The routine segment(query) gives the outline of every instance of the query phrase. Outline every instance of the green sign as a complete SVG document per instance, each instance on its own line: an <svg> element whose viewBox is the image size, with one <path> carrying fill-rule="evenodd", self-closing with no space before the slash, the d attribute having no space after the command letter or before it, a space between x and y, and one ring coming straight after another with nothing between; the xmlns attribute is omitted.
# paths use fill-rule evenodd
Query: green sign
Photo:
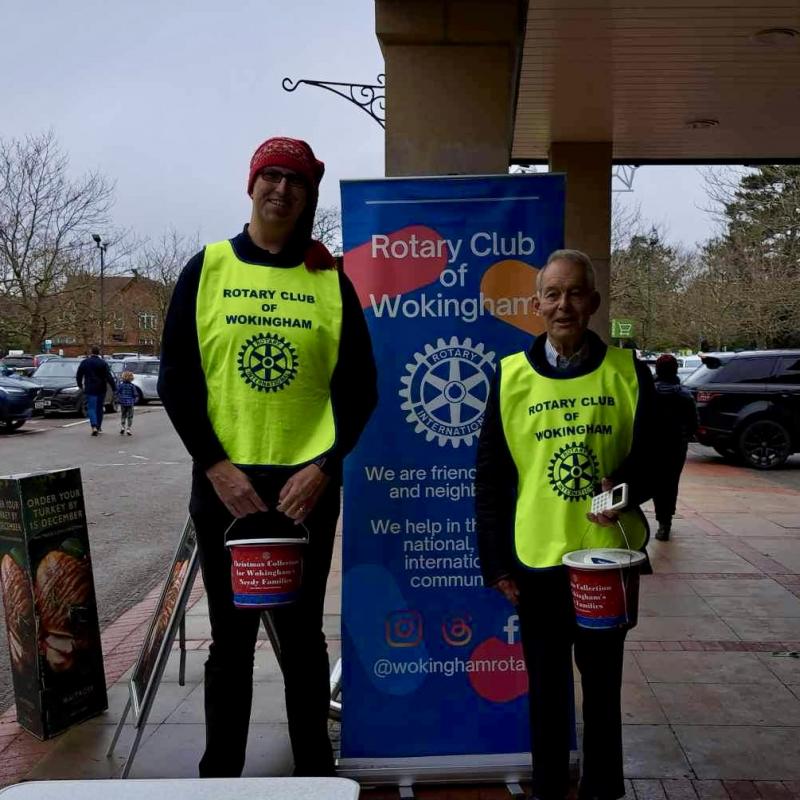
<svg viewBox="0 0 800 800"><path fill-rule="evenodd" d="M632 338L634 334L634 321L629 319L612 319L612 338L616 338L620 339L627 338Z"/></svg>

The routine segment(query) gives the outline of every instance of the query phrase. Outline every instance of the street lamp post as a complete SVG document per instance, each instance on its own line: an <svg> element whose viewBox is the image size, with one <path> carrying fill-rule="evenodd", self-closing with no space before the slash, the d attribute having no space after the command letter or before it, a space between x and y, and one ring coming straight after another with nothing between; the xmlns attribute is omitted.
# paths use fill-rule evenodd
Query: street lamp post
<svg viewBox="0 0 800 800"><path fill-rule="evenodd" d="M102 354L104 347L104 271L105 267L104 262L104 257L107 246L102 240L100 234L93 234L92 238L95 242L100 253L100 339L99 346Z"/></svg>

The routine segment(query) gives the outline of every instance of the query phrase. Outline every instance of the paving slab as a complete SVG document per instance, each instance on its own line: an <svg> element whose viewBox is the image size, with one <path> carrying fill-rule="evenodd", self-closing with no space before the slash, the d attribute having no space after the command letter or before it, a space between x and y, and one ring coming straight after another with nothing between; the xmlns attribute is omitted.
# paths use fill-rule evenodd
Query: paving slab
<svg viewBox="0 0 800 800"><path fill-rule="evenodd" d="M800 653L794 653L791 651L784 651L780 654L765 653L758 655L759 660L780 680L786 684L791 684L800 683Z"/></svg>
<svg viewBox="0 0 800 800"><path fill-rule="evenodd" d="M775 617L758 618L750 617L731 617L725 616L724 621L736 634L742 641L772 641L776 642L791 641L800 641L800 618L794 617L779 618Z"/></svg>
<svg viewBox="0 0 800 800"><path fill-rule="evenodd" d="M677 738L670 727L666 725L623 725L624 773L628 779L655 778L690 778L695 776Z"/></svg>
<svg viewBox="0 0 800 800"><path fill-rule="evenodd" d="M723 618L748 616L764 618L785 617L785 618L800 617L800 599L787 591L780 596L768 597L761 595L710 597L705 601L717 615Z"/></svg>
<svg viewBox="0 0 800 800"><path fill-rule="evenodd" d="M742 541L744 541L763 555L768 557L785 567L788 573L800 574L800 548L795 538L780 538L754 537L742 537Z"/></svg>
<svg viewBox="0 0 800 800"><path fill-rule="evenodd" d="M639 665L646 680L651 683L668 683L759 684L774 685L780 681L758 654L741 652L639 652L632 655Z"/></svg>
<svg viewBox="0 0 800 800"><path fill-rule="evenodd" d="M730 535L754 537L792 535L786 528L760 514L743 513L733 514L704 513L705 518Z"/></svg>
<svg viewBox="0 0 800 800"><path fill-rule="evenodd" d="M716 616L705 616L701 617L649 617L646 624L642 624L633 629L628 635L629 641L650 641L721 640L737 638L732 629Z"/></svg>
<svg viewBox="0 0 800 800"><path fill-rule="evenodd" d="M800 780L800 730L795 727L718 726L695 726L675 725L673 730L697 777L703 779L740 780Z"/></svg>
<svg viewBox="0 0 800 800"><path fill-rule="evenodd" d="M800 703L792 693L782 685L768 684L712 684L696 683L662 683L652 684L652 690L671 725L737 725L760 726L800 726ZM800 737L800 728L796 732Z"/></svg>
<svg viewBox="0 0 800 800"><path fill-rule="evenodd" d="M793 597L792 593L775 581L762 575L758 575L751 578L745 577L738 579L694 579L688 582L696 593L706 599L717 597L746 597L785 598Z"/></svg>

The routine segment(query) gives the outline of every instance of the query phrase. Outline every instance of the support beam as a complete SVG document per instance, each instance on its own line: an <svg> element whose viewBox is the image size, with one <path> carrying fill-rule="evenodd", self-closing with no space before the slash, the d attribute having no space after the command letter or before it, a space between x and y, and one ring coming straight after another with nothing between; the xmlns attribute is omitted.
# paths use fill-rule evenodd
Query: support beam
<svg viewBox="0 0 800 800"><path fill-rule="evenodd" d="M591 328L607 342L610 336L609 310L610 268L612 144L608 142L552 142L550 148L550 171L564 173L567 177L565 227L565 247L582 250L590 256L595 267L597 278L597 288L602 298L602 304L592 320Z"/></svg>
<svg viewBox="0 0 800 800"><path fill-rule="evenodd" d="M518 60L524 33L524 9L527 4L521 0L495 0L488 15L484 3L467 0L376 0L376 30L384 54L386 79L386 172L387 176L454 174L506 174L510 158Z"/></svg>

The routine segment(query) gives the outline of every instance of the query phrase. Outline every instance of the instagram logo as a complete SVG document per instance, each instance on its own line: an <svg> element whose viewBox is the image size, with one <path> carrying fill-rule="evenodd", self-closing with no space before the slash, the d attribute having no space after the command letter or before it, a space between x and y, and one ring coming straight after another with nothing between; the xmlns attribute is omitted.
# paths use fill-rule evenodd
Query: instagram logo
<svg viewBox="0 0 800 800"><path fill-rule="evenodd" d="M423 636L423 622L421 614L414 610L392 611L385 620L385 636L387 644L392 648L413 647L419 645Z"/></svg>
<svg viewBox="0 0 800 800"><path fill-rule="evenodd" d="M458 647L466 646L472 640L473 632L470 624L471 618L467 615L455 615L445 619L441 627L443 639L448 645Z"/></svg>

